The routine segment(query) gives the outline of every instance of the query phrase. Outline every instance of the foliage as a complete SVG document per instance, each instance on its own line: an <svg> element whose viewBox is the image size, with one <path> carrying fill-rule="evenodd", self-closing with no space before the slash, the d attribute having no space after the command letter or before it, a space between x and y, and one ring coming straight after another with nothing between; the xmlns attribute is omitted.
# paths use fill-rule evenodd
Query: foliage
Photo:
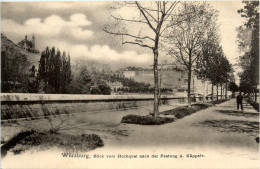
<svg viewBox="0 0 260 169"><path fill-rule="evenodd" d="M101 92L101 94L108 95L112 94L111 93L111 88L106 84L100 84L98 87Z"/></svg>
<svg viewBox="0 0 260 169"><path fill-rule="evenodd" d="M52 133L51 131L47 132L41 132L33 130L29 131L23 131L19 133L2 146L5 149L1 151L6 151L11 150L9 151L16 153L14 154L19 154L34 147L37 147L41 149L46 149L54 147L57 147L63 150L75 152L85 152L91 150L92 150L98 147L102 147L104 144L103 142L98 135L93 134L71 135L64 134L58 133Z"/></svg>
<svg viewBox="0 0 260 169"><path fill-rule="evenodd" d="M242 57L241 55L240 57L240 65L243 70L243 71L240 75L240 87L241 91L245 92L250 93L254 91L257 92L257 86L259 83L259 1L244 1L245 5L243 9L238 10L238 13L240 13L242 18L243 17L247 18L246 21L242 27L241 25L238 29L238 37L239 47L247 50L241 50ZM255 97L255 102L257 98L258 97ZM242 44L241 46L241 42L243 42ZM246 39L248 40L243 40Z"/></svg>
<svg viewBox="0 0 260 169"><path fill-rule="evenodd" d="M106 84L100 84L96 87L93 87L90 92L92 94L97 94L110 95L111 93L111 88Z"/></svg>
<svg viewBox="0 0 260 169"><path fill-rule="evenodd" d="M188 115L190 115L200 110L205 109L211 106L212 105L204 104L194 104L190 107L185 106L183 107L178 107L171 110L168 110L161 113L161 114L166 115L173 115L177 118L179 119L184 117Z"/></svg>
<svg viewBox="0 0 260 169"><path fill-rule="evenodd" d="M39 80L43 80L45 83L45 93L64 93L67 85L71 82L71 70L70 59L70 55L66 56L66 54L64 51L61 57L61 53L59 50L55 51L55 47L53 47L50 51L48 47L47 47L45 51L43 51L40 59L39 68Z"/></svg>
<svg viewBox="0 0 260 169"><path fill-rule="evenodd" d="M229 85L229 90L233 92L235 92L239 90L239 88L235 82L230 82Z"/></svg>
<svg viewBox="0 0 260 169"><path fill-rule="evenodd" d="M178 15L177 20L182 20L175 25L172 29L168 37L169 39L168 41L170 45L169 49L169 53L174 59L182 64L187 68L188 72L188 104L189 108L191 106L191 102L190 93L192 68L198 59L202 54L202 46L208 32L212 32L212 28L216 28L217 12L208 4L204 2L203 3L199 2L184 2L179 14Z"/></svg>
<svg viewBox="0 0 260 169"><path fill-rule="evenodd" d="M128 115L123 117L121 123L137 124L144 125L159 125L167 123L170 123L174 121L174 119L173 118L161 117L144 116L136 115Z"/></svg>
<svg viewBox="0 0 260 169"><path fill-rule="evenodd" d="M29 62L26 55L22 53L18 50L16 49L12 46L8 46L4 51L1 51L1 91L4 92L28 92L27 90L27 86L25 85L26 77L29 73L25 70L28 70L29 66Z"/></svg>

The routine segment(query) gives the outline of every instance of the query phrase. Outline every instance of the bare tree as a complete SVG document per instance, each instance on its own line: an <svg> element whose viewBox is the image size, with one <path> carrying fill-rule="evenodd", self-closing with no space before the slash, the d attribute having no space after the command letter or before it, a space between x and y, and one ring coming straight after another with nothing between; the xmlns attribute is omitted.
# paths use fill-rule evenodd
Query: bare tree
<svg viewBox="0 0 260 169"><path fill-rule="evenodd" d="M179 18L176 20L185 20L179 23L174 27L169 35L169 44L171 44L169 51L170 55L187 68L188 72L188 87L187 91L188 95L188 106L191 107L191 103L190 92L191 84L192 68L196 61L202 54L202 44L205 38L207 30L211 27L211 25L216 23L217 12L210 7L207 3L195 2L185 2L180 12L181 13L185 13L185 15L179 14Z"/></svg>
<svg viewBox="0 0 260 169"><path fill-rule="evenodd" d="M154 109L153 116L159 116L159 92L158 69L159 47L161 37L165 36L166 30L174 25L178 24L182 20L176 20L173 23L173 19L176 15L174 13L176 7L179 3L178 1L174 1L170 2L166 1L150 2L140 2L134 1L136 2L125 2L123 7L129 7L135 10L135 14L139 14L140 15L134 16L130 19L119 16L111 16L122 26L123 23L128 23L137 27L132 29L128 29L128 27L121 27L119 31L114 31L115 27L111 28L111 25L107 27L107 25L104 29L105 32L110 34L122 36L123 38L127 38L122 40L122 44L131 44L140 46L152 50L154 57L154 65L153 63L154 71L154 85L155 89L154 94Z"/></svg>

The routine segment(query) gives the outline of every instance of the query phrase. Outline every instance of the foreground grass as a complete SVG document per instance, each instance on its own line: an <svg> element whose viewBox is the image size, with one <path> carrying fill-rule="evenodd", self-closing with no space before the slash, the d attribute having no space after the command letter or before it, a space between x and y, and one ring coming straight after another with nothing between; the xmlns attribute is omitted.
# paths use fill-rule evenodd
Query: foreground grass
<svg viewBox="0 0 260 169"><path fill-rule="evenodd" d="M170 123L174 121L174 119L173 118L161 117L154 117L149 115L149 116L132 115L128 115L124 117L123 118L121 122L124 123L134 124L147 125L159 125L167 123Z"/></svg>
<svg viewBox="0 0 260 169"><path fill-rule="evenodd" d="M97 135L93 134L87 135L85 134L76 136L72 135L57 133L49 132L51 131L45 132L41 132L33 130L29 130L31 131L23 131L19 133L11 139L4 144L1 148L1 152L2 156L6 155L7 151L11 151L15 154L19 154L34 147L36 147L40 149L41 150L47 149L52 147L56 147L66 151L77 152L84 152L92 150L98 147L102 147L104 144L100 137Z"/></svg>
<svg viewBox="0 0 260 169"><path fill-rule="evenodd" d="M190 107L186 106L182 107L178 107L174 109L168 110L161 113L163 115L170 115L174 116L179 119L180 119L188 115L190 115L200 110L205 109L213 105L209 104L194 104Z"/></svg>

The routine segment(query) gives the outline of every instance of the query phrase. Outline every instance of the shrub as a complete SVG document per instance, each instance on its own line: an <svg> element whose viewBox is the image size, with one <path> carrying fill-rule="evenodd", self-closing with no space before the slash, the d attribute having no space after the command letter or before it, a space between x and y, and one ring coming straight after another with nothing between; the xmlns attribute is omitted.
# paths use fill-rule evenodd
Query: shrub
<svg viewBox="0 0 260 169"><path fill-rule="evenodd" d="M92 88L90 93L93 94L101 94L101 90L100 92L99 88L95 87L93 88Z"/></svg>
<svg viewBox="0 0 260 169"><path fill-rule="evenodd" d="M206 104L194 104L190 107L186 106L182 107L178 107L174 109L165 111L160 114L169 115L173 115L177 118L180 119L188 115L190 115L200 110L210 107L210 105Z"/></svg>
<svg viewBox="0 0 260 169"><path fill-rule="evenodd" d="M48 131L42 132L40 132L33 130L29 131L23 131L18 134L8 141L2 146L2 150L2 154L7 154L3 153L3 149L6 153L9 149L12 153L18 154L32 148L33 147L38 147L41 149L47 149L53 147L57 147L61 149L69 151L76 152L82 151L83 152L87 151L92 150L98 147L102 147L104 144L100 137L98 135L92 134L73 135L63 134L55 132Z"/></svg>
<svg viewBox="0 0 260 169"><path fill-rule="evenodd" d="M111 88L106 84L100 84L98 87L99 91L100 89L101 94L108 95L112 94L111 93Z"/></svg>
<svg viewBox="0 0 260 169"><path fill-rule="evenodd" d="M174 119L173 118L161 117L144 116L136 115L128 115L124 117L123 118L121 122L122 123L136 124L145 125L159 125L167 123L170 123L174 121Z"/></svg>

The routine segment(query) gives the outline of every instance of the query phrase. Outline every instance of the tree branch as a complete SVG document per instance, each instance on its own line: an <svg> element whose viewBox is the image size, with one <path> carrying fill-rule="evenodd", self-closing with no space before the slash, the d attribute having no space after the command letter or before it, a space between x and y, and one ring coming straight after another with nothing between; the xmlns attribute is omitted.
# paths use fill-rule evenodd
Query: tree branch
<svg viewBox="0 0 260 169"><path fill-rule="evenodd" d="M133 20L121 18L116 17L112 15L110 16L112 17L116 20L126 21L130 22L134 22L143 23L147 24L147 22L140 20Z"/></svg>
<svg viewBox="0 0 260 169"><path fill-rule="evenodd" d="M142 8L138 2L135 2L139 10L143 15L145 18L147 22L147 23L152 30L156 33L156 30L155 29L151 24L148 18L144 12L143 8ZM155 21L156 21L156 20L155 19Z"/></svg>
<svg viewBox="0 0 260 169"><path fill-rule="evenodd" d="M103 29L104 32L115 35L119 35L132 37L138 39L148 39L154 41L155 41L155 40L147 36L142 37L129 34L125 33L111 32L105 29Z"/></svg>
<svg viewBox="0 0 260 169"><path fill-rule="evenodd" d="M136 42L132 42L126 41L121 44L131 44L140 45L138 46L149 48L153 50L154 48L150 46L143 44L138 43Z"/></svg>

